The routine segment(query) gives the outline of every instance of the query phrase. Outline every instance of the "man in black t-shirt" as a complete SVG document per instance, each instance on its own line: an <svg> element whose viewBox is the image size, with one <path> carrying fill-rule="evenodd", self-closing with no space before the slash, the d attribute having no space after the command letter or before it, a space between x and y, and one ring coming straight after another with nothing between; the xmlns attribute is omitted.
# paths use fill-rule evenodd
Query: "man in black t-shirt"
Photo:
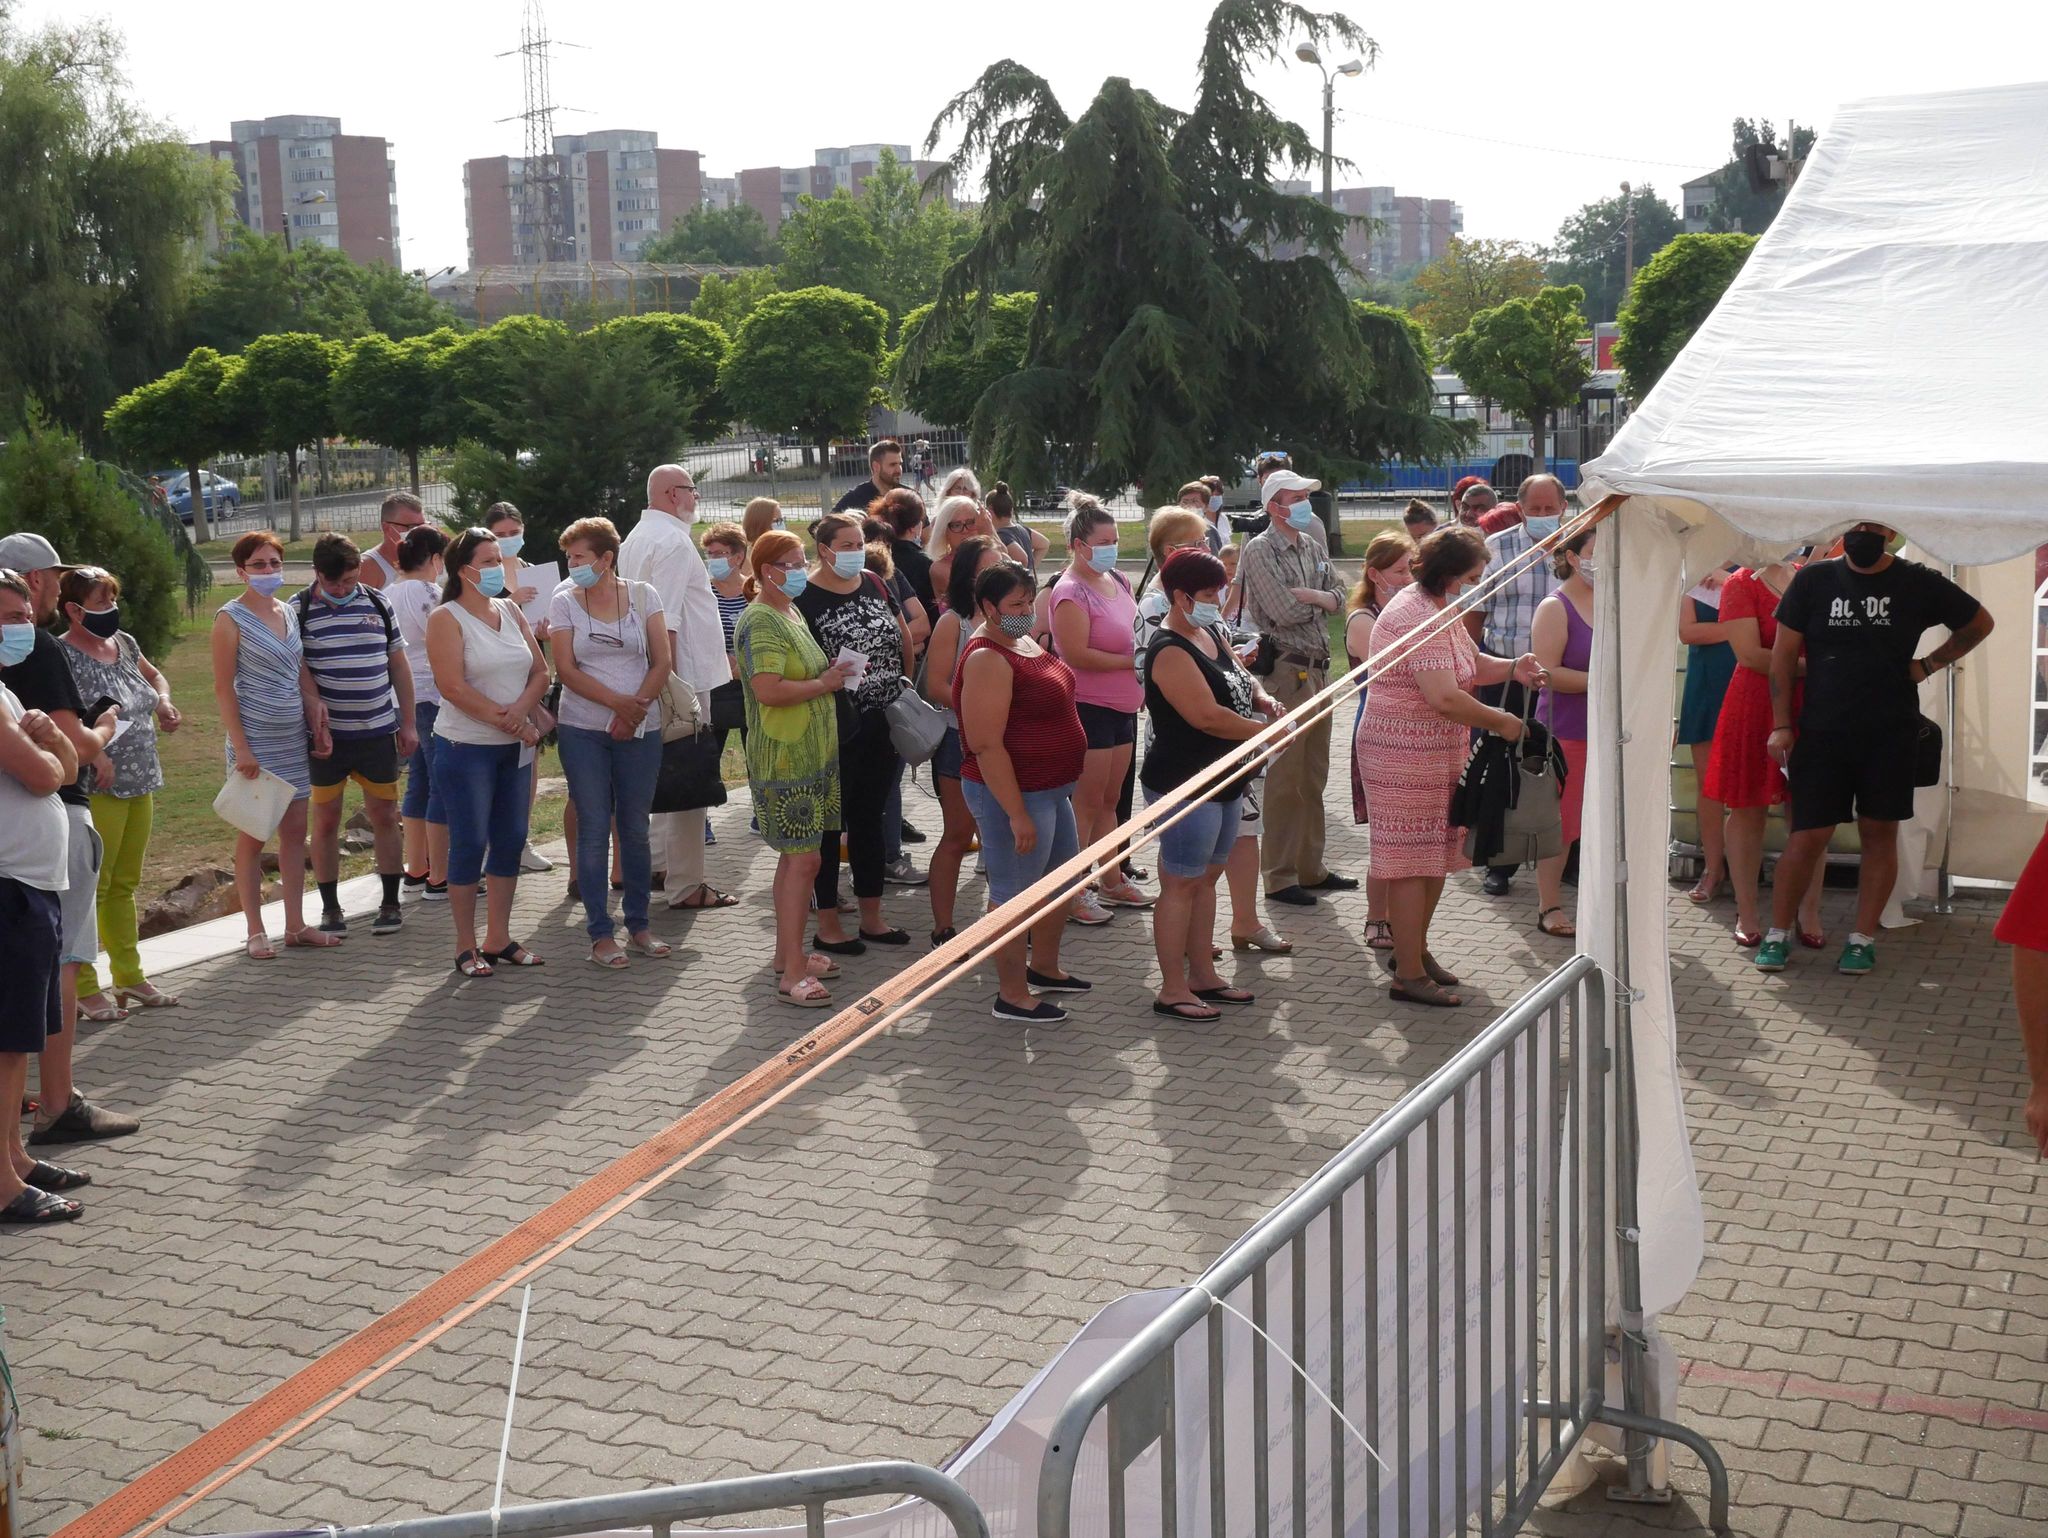
<svg viewBox="0 0 2048 1538"><path fill-rule="evenodd" d="M1843 558L1809 563L1794 577L1779 605L1770 674L1773 726L1768 750L1786 769L1790 792L1790 835L1774 876L1773 921L1755 957L1759 971L1784 970L1797 906L1839 823L1856 818L1861 844L1856 927L1839 958L1838 971L1855 977L1874 969L1875 932L1897 876L1897 824L1913 814L1920 683L1975 648L1993 629L1992 617L1977 600L1934 569L1899 559L1886 552L1895 532L1879 523L1860 523L1843 537ZM1916 655L1925 630L1945 626L1951 635L1924 658ZM1792 710L1802 649L1805 657L1804 697L1795 723Z"/></svg>
<svg viewBox="0 0 2048 1538"><path fill-rule="evenodd" d="M884 438L873 443L869 449L870 479L856 485L840 498L832 511L864 514L872 503L888 492L903 485L903 450L899 440Z"/></svg>

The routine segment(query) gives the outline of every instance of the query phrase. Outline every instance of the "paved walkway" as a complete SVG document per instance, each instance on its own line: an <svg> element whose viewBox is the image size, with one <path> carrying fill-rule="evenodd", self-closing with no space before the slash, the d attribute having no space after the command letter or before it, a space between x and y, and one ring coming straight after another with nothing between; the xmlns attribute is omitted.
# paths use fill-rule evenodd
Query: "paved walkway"
<svg viewBox="0 0 2048 1538"><path fill-rule="evenodd" d="M1363 980L1359 898L1283 919L1300 952L1239 967L1262 1001L1209 1027L1170 1029L1150 1014L1148 932L1132 917L1072 938L1069 965L1101 986L1065 1027L1025 1032L989 1019L985 976L857 1055L541 1274L506 1499L517 1502L859 1457L941 1459L967 1441L1092 1312L1121 1293L1185 1279L1467 1037L1490 1010L1396 1015ZM0 1240L11 1354L31 1431L26 1531L45 1534L793 1039L809 1020L771 1000L764 873L738 804L717 813L713 874L749 899L726 913L658 918L677 955L615 974L588 966L561 872L523 882L517 929L552 965L462 984L440 910L411 908L404 934L259 966L234 957L192 963L176 977L192 1007L96 1029L81 1048L83 1083L149 1122L142 1136L79 1157L101 1180L82 1224ZM1721 924L1672 899L1678 997L1709 1226L1706 1275L1668 1327L1688 1368L1683 1413L1719 1442L1736 1474L1737 1531L1755 1538L2048 1534L2048 1189L2023 1144L2006 983L1984 908L1886 940L1879 976L1850 986L1812 955L1775 982L1749 972ZM505 1299L179 1522L184 1533L373 1520L488 1503L517 1301ZM1464 878L1447 898L1448 947L1502 1006L1564 956L1529 927L1531 900L1491 904ZM1630 1519L1585 1500L1535 1527L1572 1538L1692 1525L1695 1505ZM892 896L891 915L915 932L927 927L922 892ZM937 808L913 791L912 819L935 831ZM892 964L871 952L850 981Z"/></svg>

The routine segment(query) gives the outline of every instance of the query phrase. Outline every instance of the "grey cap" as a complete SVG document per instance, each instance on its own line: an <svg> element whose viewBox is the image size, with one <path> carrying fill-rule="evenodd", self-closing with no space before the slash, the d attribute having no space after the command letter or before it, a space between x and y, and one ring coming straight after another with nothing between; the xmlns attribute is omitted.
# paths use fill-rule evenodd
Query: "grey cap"
<svg viewBox="0 0 2048 1538"><path fill-rule="evenodd" d="M24 575L48 569L68 570L73 568L63 561L46 537L38 533L20 532L0 538L0 569L11 570Z"/></svg>

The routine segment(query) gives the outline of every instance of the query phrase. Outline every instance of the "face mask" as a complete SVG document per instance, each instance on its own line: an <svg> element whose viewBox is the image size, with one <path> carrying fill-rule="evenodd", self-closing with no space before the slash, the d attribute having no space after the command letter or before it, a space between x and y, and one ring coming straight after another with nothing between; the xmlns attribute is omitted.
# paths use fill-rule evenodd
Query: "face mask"
<svg viewBox="0 0 2048 1538"><path fill-rule="evenodd" d="M836 575L843 579L850 579L859 575L865 566L865 550L833 551L831 555L833 568Z"/></svg>
<svg viewBox="0 0 2048 1538"><path fill-rule="evenodd" d="M569 568L568 576L572 583L580 589L587 589L596 585L601 576L599 569L592 563L581 566Z"/></svg>
<svg viewBox="0 0 2048 1538"><path fill-rule="evenodd" d="M1542 518L1525 516L1524 523L1531 537L1537 540L1545 539L1557 532L1561 523L1561 518L1557 517Z"/></svg>
<svg viewBox="0 0 2048 1538"><path fill-rule="evenodd" d="M780 531L785 531L787 526L784 519L778 516L771 527L775 530Z"/></svg>
<svg viewBox="0 0 2048 1538"><path fill-rule="evenodd" d="M512 534L498 537L497 541L502 557L509 558L517 557L524 545L524 534Z"/></svg>
<svg viewBox="0 0 2048 1538"><path fill-rule="evenodd" d="M259 595L268 596L273 594L283 585L283 574L279 573L253 573L248 579L248 587Z"/></svg>
<svg viewBox="0 0 2048 1538"><path fill-rule="evenodd" d="M1842 539L1844 555L1853 564L1859 567L1873 567L1884 555L1887 541L1884 535L1876 531L1854 530L1844 535Z"/></svg>
<svg viewBox="0 0 2048 1538"><path fill-rule="evenodd" d="M1286 520L1291 527L1298 531L1305 531L1313 527L1317 520L1311 504L1304 502L1295 505L1286 511Z"/></svg>
<svg viewBox="0 0 2048 1538"><path fill-rule="evenodd" d="M999 630L1012 639L1020 639L1029 634L1032 627L1034 616L1029 613L1017 614L999 613L996 617Z"/></svg>
<svg viewBox="0 0 2048 1538"><path fill-rule="evenodd" d="M792 600L796 599L807 589L809 578L807 570L800 568L793 570L784 570L782 577L782 585L785 596Z"/></svg>
<svg viewBox="0 0 2048 1538"><path fill-rule="evenodd" d="M505 589L505 576L502 566L483 569L477 580L477 588L484 596L494 598L502 595Z"/></svg>
<svg viewBox="0 0 2048 1538"><path fill-rule="evenodd" d="M0 626L0 667L11 667L27 659L33 650L35 642L36 628L32 623L10 623Z"/></svg>
<svg viewBox="0 0 2048 1538"><path fill-rule="evenodd" d="M1192 604L1189 616L1190 620L1196 627L1206 629L1220 623L1222 619L1222 611L1219 604L1197 601Z"/></svg>
<svg viewBox="0 0 2048 1538"><path fill-rule="evenodd" d="M1113 572L1117 564L1118 548L1117 544L1090 546L1089 553L1089 563L1095 571L1102 573Z"/></svg>
<svg viewBox="0 0 2048 1538"><path fill-rule="evenodd" d="M1597 568L1594 562L1582 559L1578 568L1580 575L1590 583L1597 574Z"/></svg>
<svg viewBox="0 0 2048 1538"><path fill-rule="evenodd" d="M81 624L88 633L103 639L112 639L120 630L120 610L117 605L107 609L98 611L81 610Z"/></svg>
<svg viewBox="0 0 2048 1538"><path fill-rule="evenodd" d="M713 581L724 581L730 577L732 570L732 563L729 558L720 556L707 559L706 564L708 574Z"/></svg>
<svg viewBox="0 0 2048 1538"><path fill-rule="evenodd" d="M1213 514L1222 510L1224 499L1221 494L1212 494L1208 499L1208 511Z"/></svg>

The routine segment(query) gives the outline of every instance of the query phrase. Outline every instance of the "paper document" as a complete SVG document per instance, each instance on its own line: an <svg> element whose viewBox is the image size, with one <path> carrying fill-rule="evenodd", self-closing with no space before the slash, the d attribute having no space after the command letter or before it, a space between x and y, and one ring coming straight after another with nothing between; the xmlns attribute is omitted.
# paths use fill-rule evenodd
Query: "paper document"
<svg viewBox="0 0 2048 1538"><path fill-rule="evenodd" d="M519 584L521 588L534 588L534 598L520 606L529 623L537 624L545 620L553 592L562 580L562 573L557 563L551 561L529 563L520 571Z"/></svg>
<svg viewBox="0 0 2048 1538"><path fill-rule="evenodd" d="M125 718L117 718L115 724L113 732L108 743L109 748L120 739L132 726L133 722Z"/></svg>
<svg viewBox="0 0 2048 1538"><path fill-rule="evenodd" d="M1718 611L1721 601L1721 588L1717 585L1711 586L1703 584L1690 590L1685 596Z"/></svg>

